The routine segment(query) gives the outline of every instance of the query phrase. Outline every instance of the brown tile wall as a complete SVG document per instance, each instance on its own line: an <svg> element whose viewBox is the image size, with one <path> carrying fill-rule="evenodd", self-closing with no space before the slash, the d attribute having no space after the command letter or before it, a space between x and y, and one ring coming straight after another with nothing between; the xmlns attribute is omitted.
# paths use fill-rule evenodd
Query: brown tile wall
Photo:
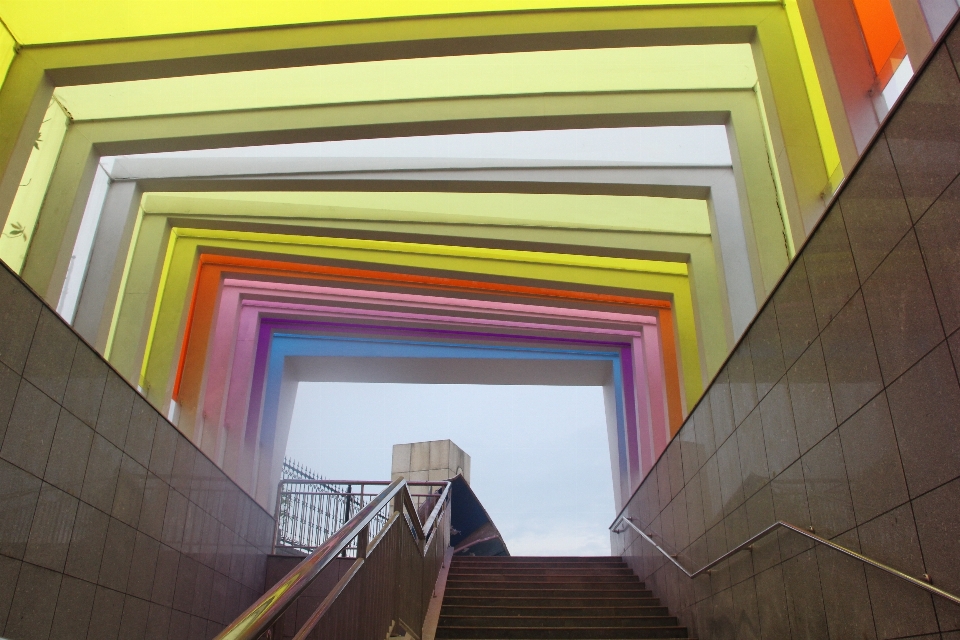
<svg viewBox="0 0 960 640"><path fill-rule="evenodd" d="M930 575L939 587L960 595L960 274L960 29L955 29L931 59L723 369L626 508L628 512L690 568L699 568L777 520L814 528L817 533L914 576ZM914 638L955 640L960 637L960 609L917 588L784 530L706 574L690 581L630 530L613 538L614 548L700 639L863 639Z"/></svg>
<svg viewBox="0 0 960 640"><path fill-rule="evenodd" d="M210 639L262 593L274 521L118 375L5 266L0 268L0 636L16 640L93 639Z"/></svg>

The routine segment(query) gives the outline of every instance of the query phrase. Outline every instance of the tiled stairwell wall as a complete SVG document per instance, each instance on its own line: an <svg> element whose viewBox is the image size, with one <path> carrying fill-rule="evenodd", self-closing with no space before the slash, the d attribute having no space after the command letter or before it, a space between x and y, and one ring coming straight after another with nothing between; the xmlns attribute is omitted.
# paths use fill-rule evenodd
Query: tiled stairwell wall
<svg viewBox="0 0 960 640"><path fill-rule="evenodd" d="M954 29L929 62L734 353L626 509L688 567L700 567L781 518L917 577L929 574L939 587L960 595L960 245L960 29ZM784 530L695 580L689 580L631 531L613 536L614 548L701 640L914 638L956 640L960 637L960 608Z"/></svg>
<svg viewBox="0 0 960 640"><path fill-rule="evenodd" d="M18 640L75 639L210 639L263 592L266 556L271 545L273 520L119 376L8 269L0 265L0 636Z"/></svg>

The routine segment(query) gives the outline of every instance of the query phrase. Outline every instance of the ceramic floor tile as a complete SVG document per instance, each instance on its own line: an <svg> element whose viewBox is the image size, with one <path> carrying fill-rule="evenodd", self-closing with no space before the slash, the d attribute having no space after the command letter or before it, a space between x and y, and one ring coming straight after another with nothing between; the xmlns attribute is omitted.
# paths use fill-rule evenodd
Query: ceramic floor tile
<svg viewBox="0 0 960 640"><path fill-rule="evenodd" d="M78 507L78 499L48 484L44 483L39 496L24 557L25 561L59 572L63 571L66 562L69 545Z"/></svg>
<svg viewBox="0 0 960 640"><path fill-rule="evenodd" d="M776 476L799 458L800 453L797 437L797 429L794 420L788 380L784 379L780 381L768 395L760 402L760 413L768 467L770 476Z"/></svg>
<svg viewBox="0 0 960 640"><path fill-rule="evenodd" d="M887 385L944 339L944 333L915 234L911 232L906 236L877 269L873 276L863 285L863 294L883 378Z"/></svg>
<svg viewBox="0 0 960 640"><path fill-rule="evenodd" d="M960 114L955 107L960 100L960 81L946 50L942 49L933 55L924 72L917 80L909 93L904 96L899 107L886 127L885 133L910 211L914 219L918 219L960 171Z"/></svg>
<svg viewBox="0 0 960 640"><path fill-rule="evenodd" d="M821 336L822 345L837 421L841 423L858 410L884 387L868 318L862 297L858 292L824 331Z"/></svg>
<svg viewBox="0 0 960 640"><path fill-rule="evenodd" d="M818 544L816 551L824 600L827 623L831 638L854 638L867 640L877 638L872 608L863 563L824 546ZM850 544L845 535L836 541L844 547L856 549L859 545ZM851 532L851 536L855 536L857 532Z"/></svg>
<svg viewBox="0 0 960 640"><path fill-rule="evenodd" d="M150 604L148 601L127 595L124 601L122 617L118 636L119 640L142 640L146 633Z"/></svg>
<svg viewBox="0 0 960 640"><path fill-rule="evenodd" d="M898 178L885 138L881 135L863 157L840 195L840 205L852 252L861 282L865 281L910 228L912 223Z"/></svg>
<svg viewBox="0 0 960 640"><path fill-rule="evenodd" d="M836 204L824 217L822 222L804 249L803 257L818 325L822 330L844 306L860 285L840 207Z"/></svg>
<svg viewBox="0 0 960 640"><path fill-rule="evenodd" d="M794 262L775 293L773 299L776 309L783 358L786 367L791 366L817 336L819 332L808 280L803 253Z"/></svg>
<svg viewBox="0 0 960 640"><path fill-rule="evenodd" d="M746 502L746 507L748 530L750 536L756 535L777 521L774 508L772 487L768 484ZM764 570L781 562L780 545L776 534L769 534L764 538L757 541L750 552L756 573Z"/></svg>
<svg viewBox="0 0 960 640"><path fill-rule="evenodd" d="M207 617L209 610L210 600L213 584L214 571L201 563L198 567L193 600L193 614L199 616Z"/></svg>
<svg viewBox="0 0 960 640"><path fill-rule="evenodd" d="M19 386L18 392L0 451L0 457L38 477L43 476L61 408L56 403L30 383L25 380Z"/></svg>
<svg viewBox="0 0 960 640"><path fill-rule="evenodd" d="M7 426L15 401L20 383L21 377L8 367L0 363L0 445L2 443Z"/></svg>
<svg viewBox="0 0 960 640"><path fill-rule="evenodd" d="M77 347L71 367L68 381L64 395L63 406L91 427L95 426L99 411L107 375L107 366L101 357L86 345L80 342Z"/></svg>
<svg viewBox="0 0 960 640"><path fill-rule="evenodd" d="M747 517L746 504L739 507L724 519L728 551L741 544L749 537L749 527ZM745 552L741 552L730 557L727 563L729 570L732 586L754 574L753 559L752 554Z"/></svg>
<svg viewBox="0 0 960 640"><path fill-rule="evenodd" d="M788 372L789 391L800 453L804 453L837 427L836 415L820 339L818 337Z"/></svg>
<svg viewBox="0 0 960 640"><path fill-rule="evenodd" d="M127 580L126 593L148 601L151 597L153 587L157 561L160 545L157 541L142 533L137 532Z"/></svg>
<svg viewBox="0 0 960 640"><path fill-rule="evenodd" d="M782 567L778 565L757 575L755 579L757 592L764 595L758 599L758 612L763 640L781 640L785 638L790 638L790 626L783 578Z"/></svg>
<svg viewBox="0 0 960 640"><path fill-rule="evenodd" d="M192 609L194 596L195 596L198 563L194 560L185 555L181 556L177 572L176 586L174 598L173 609L189 613Z"/></svg>
<svg viewBox="0 0 960 640"><path fill-rule="evenodd" d="M829 638L826 617L815 550L809 550L782 563L788 615L793 638Z"/></svg>
<svg viewBox="0 0 960 640"><path fill-rule="evenodd" d="M695 441L697 445L699 455L698 468L703 466L710 457L715 453L716 446L711 406L709 396L705 396L700 402L694 412L695 428ZM960 348L960 336L958 336L958 348Z"/></svg>
<svg viewBox="0 0 960 640"><path fill-rule="evenodd" d="M122 460L117 480L116 490L112 507L111 515L128 525L135 528L138 526L146 479L147 471L128 455L124 454Z"/></svg>
<svg viewBox="0 0 960 640"><path fill-rule="evenodd" d="M708 530L721 521L723 514L723 502L717 457L715 454L700 471L701 491L703 502L705 525Z"/></svg>
<svg viewBox="0 0 960 640"><path fill-rule="evenodd" d="M99 434L95 434L93 439L87 464L81 498L86 502L106 513L110 513L112 510L123 453Z"/></svg>
<svg viewBox="0 0 960 640"><path fill-rule="evenodd" d="M687 519L691 541L695 541L705 533L706 526L704 516L702 490L701 480L698 474L685 486L685 499L687 510Z"/></svg>
<svg viewBox="0 0 960 640"><path fill-rule="evenodd" d="M96 431L117 447L122 449L125 441L131 413L133 399L136 392L121 378L112 371L108 371L96 426Z"/></svg>
<svg viewBox="0 0 960 640"><path fill-rule="evenodd" d="M762 399L780 379L785 374L785 369L778 323L778 314L774 304L768 304L758 315L748 334L757 392L758 397Z"/></svg>
<svg viewBox="0 0 960 640"><path fill-rule="evenodd" d="M0 300L5 301L0 307L0 326L4 327L4 331L0 332L0 361L19 374L23 371L31 345L34 332L42 307L41 303L4 264L0 268Z"/></svg>
<svg viewBox="0 0 960 640"><path fill-rule="evenodd" d="M49 640L74 640L78 638L86 638L86 632L90 622L96 589L96 585L68 576L63 576L59 592Z"/></svg>
<svg viewBox="0 0 960 640"><path fill-rule="evenodd" d="M62 401L67 384L72 363L79 340L64 322L52 311L45 307L40 314L28 357L24 369L23 376L38 388L58 402Z"/></svg>
<svg viewBox="0 0 960 640"><path fill-rule="evenodd" d="M3 629L13 600L20 569L22 563L18 560L2 555L0 555L0 629Z"/></svg>
<svg viewBox="0 0 960 640"><path fill-rule="evenodd" d="M56 572L25 563L21 566L14 598L9 612L4 635L17 640L46 640L49 636L54 616L62 576Z"/></svg>
<svg viewBox="0 0 960 640"><path fill-rule="evenodd" d="M739 345L731 356L727 366L735 425L739 425L757 405L758 401L757 387L749 342L745 341Z"/></svg>
<svg viewBox="0 0 960 640"><path fill-rule="evenodd" d="M61 410L44 474L45 480L76 497L80 497L89 454L92 444L94 434L93 430L66 410Z"/></svg>
<svg viewBox="0 0 960 640"><path fill-rule="evenodd" d="M810 512L807 500L807 492L803 474L801 461L797 461L769 483L774 506L775 519L803 528L808 528L811 524ZM792 557L812 546L811 542L795 533L785 530L776 534L780 544L781 553L784 558Z"/></svg>
<svg viewBox="0 0 960 640"><path fill-rule="evenodd" d="M99 585L121 592L126 590L131 559L134 551L136 536L135 530L116 519L111 518L108 526L98 581Z"/></svg>
<svg viewBox="0 0 960 640"><path fill-rule="evenodd" d="M66 574L95 584L98 578L110 519L107 515L80 501L78 507L70 542L65 570Z"/></svg>
<svg viewBox="0 0 960 640"><path fill-rule="evenodd" d="M191 618L190 614L182 612L174 609L171 613L168 638L180 638L189 639L190 633Z"/></svg>
<svg viewBox="0 0 960 640"><path fill-rule="evenodd" d="M740 640L760 640L761 637L758 600L756 588L753 577L736 585L731 588L732 613L731 617L734 622L734 637Z"/></svg>
<svg viewBox="0 0 960 640"><path fill-rule="evenodd" d="M766 450L760 413L759 409L756 409L746 418L737 431L738 446L740 453L740 463L743 482L743 490L745 499L751 496L769 481L770 475L768 468Z"/></svg>
<svg viewBox="0 0 960 640"><path fill-rule="evenodd" d="M24 555L41 487L41 481L25 471L0 459L0 554L19 559Z"/></svg>
<svg viewBox="0 0 960 640"><path fill-rule="evenodd" d="M177 576L179 568L180 554L175 550L165 545L160 545L154 575L154 582L151 600L166 607L171 607L174 600Z"/></svg>
<svg viewBox="0 0 960 640"><path fill-rule="evenodd" d="M687 512L686 495L685 489L681 491L673 501L672 505L673 507L672 512L674 523L675 549L684 550L691 542Z"/></svg>
<svg viewBox="0 0 960 640"><path fill-rule="evenodd" d="M684 484L688 484L699 469L701 455L700 451L701 447L697 444L696 423L695 418L691 416L677 434L676 439L679 445L682 460L683 478Z"/></svg>
<svg viewBox="0 0 960 640"><path fill-rule="evenodd" d="M169 484L171 480L177 445L178 433L174 427L161 418L158 418L158 422L154 431L154 438L151 450L151 456L149 464L149 469L164 481Z"/></svg>
<svg viewBox="0 0 960 640"><path fill-rule="evenodd" d="M149 612L145 640L167 640L167 633L170 625L171 609L158 604L152 603Z"/></svg>
<svg viewBox="0 0 960 640"><path fill-rule="evenodd" d="M176 451L170 485L185 496L189 497L192 483L194 476L195 459L198 454L194 446L185 438L177 438Z"/></svg>
<svg viewBox="0 0 960 640"><path fill-rule="evenodd" d="M839 435L835 431L803 456L801 460L812 524L817 534L829 539L854 527L856 523Z"/></svg>
<svg viewBox="0 0 960 640"><path fill-rule="evenodd" d="M668 467L670 475L671 498L675 498L685 483L684 478L680 444L678 439L674 438L671 442L666 451L666 455L669 461Z"/></svg>
<svg viewBox="0 0 960 640"><path fill-rule="evenodd" d="M666 507L671 498L669 463L669 458L662 454L656 465L657 471L657 483L659 503L660 510Z"/></svg>
<svg viewBox="0 0 960 640"><path fill-rule="evenodd" d="M960 580L956 569L960 564L960 548L958 548L956 531L960 528L960 518L957 507L960 503L960 480L955 480L916 499L913 504L914 514L920 543L927 571L931 576L935 585L954 594L960 593Z"/></svg>
<svg viewBox="0 0 960 640"><path fill-rule="evenodd" d="M885 394L881 393L840 427L839 431L857 522L862 523L906 502L908 494L895 434Z"/></svg>
<svg viewBox="0 0 960 640"><path fill-rule="evenodd" d="M960 327L960 180L955 180L943 195L941 195L915 227L923 258L945 331L949 334Z"/></svg>
<svg viewBox="0 0 960 640"><path fill-rule="evenodd" d="M744 499L743 490L743 480L741 471L739 449L736 437L731 437L721 446L716 455L720 477L720 487L724 513L728 514L741 505Z"/></svg>
<svg viewBox="0 0 960 640"><path fill-rule="evenodd" d="M145 481L143 498L140 511L138 529L156 540L161 540L163 533L163 525L169 489L168 485L152 473L148 473Z"/></svg>
<svg viewBox="0 0 960 640"><path fill-rule="evenodd" d="M718 449L733 432L735 426L732 400L730 394L729 379L727 371L728 367L724 367L717 376L709 391L712 422L714 427L715 445Z"/></svg>
<svg viewBox="0 0 960 640"><path fill-rule="evenodd" d="M892 384L886 391L908 488L913 497L960 476L960 389L947 344L943 343Z"/></svg>
<svg viewBox="0 0 960 640"><path fill-rule="evenodd" d="M145 467L149 466L154 437L154 433L157 425L158 413L143 397L137 396L134 400L128 429L123 447L124 451L141 465Z"/></svg>
<svg viewBox="0 0 960 640"><path fill-rule="evenodd" d="M869 591L874 610L876 628L880 639L897 638L939 631L934 609L930 595L896 578L867 566L866 572ZM858 531L862 554L918 578L925 572L915 524L911 508L908 503L859 527Z"/></svg>
<svg viewBox="0 0 960 640"><path fill-rule="evenodd" d="M100 586L97 590L94 601L94 606L87 638L118 639L123 608L124 598L123 594Z"/></svg>

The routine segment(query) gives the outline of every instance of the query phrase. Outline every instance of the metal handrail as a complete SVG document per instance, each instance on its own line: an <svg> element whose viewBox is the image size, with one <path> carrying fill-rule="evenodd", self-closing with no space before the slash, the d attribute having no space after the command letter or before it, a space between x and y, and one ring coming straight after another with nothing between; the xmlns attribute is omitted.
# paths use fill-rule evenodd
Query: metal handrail
<svg viewBox="0 0 960 640"><path fill-rule="evenodd" d="M268 630L313 581L325 567L347 547L355 537L363 533L379 512L398 496L412 512L416 532L422 539L423 531L408 491L404 491L408 482L402 477L390 483L376 498L366 505L348 522L307 557L217 636L215 640L255 640ZM442 496L446 497L446 489Z"/></svg>
<svg viewBox="0 0 960 640"><path fill-rule="evenodd" d="M837 551L845 555L910 583L928 592L960 605L960 598L931 584L929 576L924 575L925 580L916 578L817 535L811 531L783 521L777 521L708 564L695 571L691 572L681 565L676 556L666 551L628 517L622 515L610 526L611 532L621 534L627 529L616 529L622 521L627 524L685 574L690 578L694 578L704 573L710 573L711 569L732 556L744 550L752 550L752 544L779 528L784 528Z"/></svg>
<svg viewBox="0 0 960 640"><path fill-rule="evenodd" d="M339 596L363 565L366 556L369 551L365 551L349 569L302 626L295 636L293 640L306 640L319 621L333 605ZM402 500L408 511L414 517L406 521L413 524L417 538L425 543L429 540L433 532L433 527L443 510L446 504L450 489L450 481L435 483L446 485L441 493L437 495L438 501L425 525L421 527L416 511L408 491L396 495L395 500ZM394 519L402 517L400 507L396 504L391 524ZM428 545L424 544L420 554L426 554ZM383 530L382 535L386 533L389 528L389 524Z"/></svg>

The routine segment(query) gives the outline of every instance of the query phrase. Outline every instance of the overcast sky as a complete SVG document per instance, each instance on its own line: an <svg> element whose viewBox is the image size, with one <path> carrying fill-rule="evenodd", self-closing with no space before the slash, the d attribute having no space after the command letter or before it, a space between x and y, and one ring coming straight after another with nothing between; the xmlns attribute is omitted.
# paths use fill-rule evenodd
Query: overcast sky
<svg viewBox="0 0 960 640"><path fill-rule="evenodd" d="M615 516L609 450L601 387L561 387L336 383L303 383L299 385L287 453L329 479L389 479L392 444L451 439L471 457L471 486L502 533L512 555L610 555L608 526Z"/></svg>

